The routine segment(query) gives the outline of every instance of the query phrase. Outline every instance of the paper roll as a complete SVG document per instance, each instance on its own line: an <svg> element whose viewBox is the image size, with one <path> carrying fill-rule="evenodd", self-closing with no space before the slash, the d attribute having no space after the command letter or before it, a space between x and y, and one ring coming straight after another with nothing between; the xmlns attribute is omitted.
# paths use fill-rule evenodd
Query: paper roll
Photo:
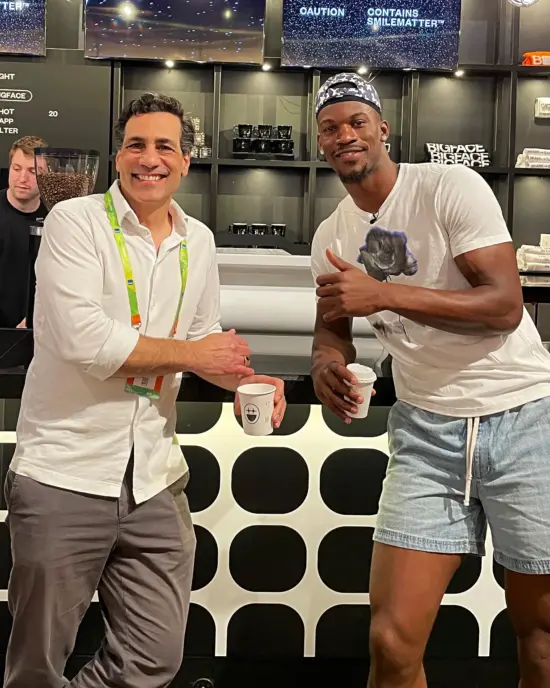
<svg viewBox="0 0 550 688"><path fill-rule="evenodd" d="M312 335L316 316L316 299L315 290L311 288L296 288L222 285L220 306L223 330L234 328L238 331L250 332ZM360 336L374 335L372 329L366 318L355 318L354 333Z"/></svg>

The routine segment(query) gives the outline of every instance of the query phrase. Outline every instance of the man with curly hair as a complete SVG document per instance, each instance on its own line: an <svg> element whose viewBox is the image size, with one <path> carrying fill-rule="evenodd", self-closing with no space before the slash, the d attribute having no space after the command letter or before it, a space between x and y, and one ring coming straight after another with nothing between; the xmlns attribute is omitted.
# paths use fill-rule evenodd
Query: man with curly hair
<svg viewBox="0 0 550 688"><path fill-rule="evenodd" d="M220 387L234 391L241 382L269 382L276 386L274 425L280 424L285 405L282 381L254 375L249 363L250 347L233 331L221 331L219 282L213 234L205 225L189 216L171 199L189 168L194 126L177 99L146 93L126 106L115 127L117 180L106 193L60 202L49 213L36 266L35 350L22 398L16 448L5 487L13 562L8 594L13 626L6 657L5 688L163 688L171 683L181 664L194 561L195 539L186 493L189 472L175 437L177 396L183 371L189 371ZM105 637L96 655L70 683L62 676L81 621L97 589L105 623Z"/></svg>
<svg viewBox="0 0 550 688"><path fill-rule="evenodd" d="M368 317L377 337L392 356L397 401L388 420L390 458L377 520L369 590L371 610L369 688L426 688L423 653L445 590L465 555L483 556L487 524L491 529L496 560L506 569L507 606L518 637L522 688L550 688L550 473L547 462L550 444L550 356L523 304L514 248L496 198L480 175L464 166L394 164L385 150L390 128L382 116L380 99L374 87L356 74L339 74L327 80L318 93L316 103L319 146L349 192L332 215L317 228L312 248L312 270L317 283L318 302L313 351L312 375L318 399L348 423L362 401L348 386L356 382L346 366L356 358L352 338L352 318Z"/></svg>

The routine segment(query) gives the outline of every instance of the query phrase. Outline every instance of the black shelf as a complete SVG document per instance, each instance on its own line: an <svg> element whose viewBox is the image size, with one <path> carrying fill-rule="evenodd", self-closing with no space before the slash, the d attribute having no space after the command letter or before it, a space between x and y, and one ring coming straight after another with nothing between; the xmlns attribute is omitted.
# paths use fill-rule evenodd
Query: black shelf
<svg viewBox="0 0 550 688"><path fill-rule="evenodd" d="M550 169L543 168L539 169L535 168L515 168L512 173L516 176L544 177L550 177Z"/></svg>
<svg viewBox="0 0 550 688"><path fill-rule="evenodd" d="M550 66L528 66L520 65L515 68L519 76L533 77L538 78L546 78L550 77Z"/></svg>
<svg viewBox="0 0 550 688"><path fill-rule="evenodd" d="M475 167L471 169L473 169L477 172L483 175L501 176L508 175L510 171L508 167L488 167L484 168L480 167Z"/></svg>
<svg viewBox="0 0 550 688"><path fill-rule="evenodd" d="M490 75L509 75L513 70L513 65L509 64L498 64L494 65L490 64L486 65L474 64L460 64L457 71L459 70L464 72L464 78L473 75L477 76ZM454 72L450 74L446 76L454 76ZM429 72L436 75L437 75L437 72Z"/></svg>
<svg viewBox="0 0 550 688"><path fill-rule="evenodd" d="M292 160L264 159L245 158L241 159L223 158L216 161L221 166L244 167L273 168L309 168L310 164L308 161Z"/></svg>
<svg viewBox="0 0 550 688"><path fill-rule="evenodd" d="M483 175L504 176L510 174L510 169L507 167L473 167L472 169L477 172ZM331 169L329 163L324 161L314 161L313 166L317 169ZM415 162L420 163L425 162L422 160L418 160Z"/></svg>

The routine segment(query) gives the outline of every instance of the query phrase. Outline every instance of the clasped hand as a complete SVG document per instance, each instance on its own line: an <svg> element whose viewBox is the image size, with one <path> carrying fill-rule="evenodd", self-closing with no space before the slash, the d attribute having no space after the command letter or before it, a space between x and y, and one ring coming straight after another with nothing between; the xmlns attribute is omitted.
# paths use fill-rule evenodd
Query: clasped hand
<svg viewBox="0 0 550 688"><path fill-rule="evenodd" d="M287 403L285 397L284 383L281 379L263 375L256 375L250 365L251 350L245 339L237 335L233 329L227 332L212 334L194 343L196 360L191 370L200 376L215 382L223 377L237 378L239 385L252 384L269 384L275 387L273 416L272 421L275 428L279 428L285 414ZM238 393L235 399L235 410L237 416L242 414Z"/></svg>
<svg viewBox="0 0 550 688"><path fill-rule="evenodd" d="M338 272L321 275L316 279L318 286L316 293L319 298L318 307L326 323L345 317L366 317L382 310L381 301L381 283L366 274L359 269L335 255L331 250L327 249L326 255L330 263L337 268Z"/></svg>

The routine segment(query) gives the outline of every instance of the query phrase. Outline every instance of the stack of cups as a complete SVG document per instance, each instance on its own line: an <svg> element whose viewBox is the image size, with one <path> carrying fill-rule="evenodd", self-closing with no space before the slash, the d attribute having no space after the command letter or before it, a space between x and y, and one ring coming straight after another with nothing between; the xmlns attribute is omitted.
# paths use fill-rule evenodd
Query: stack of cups
<svg viewBox="0 0 550 688"><path fill-rule="evenodd" d="M372 390L377 377L374 371L367 366L355 363L347 366L347 369L356 377L357 384L352 387L353 391L360 395L363 399L362 404L356 404L358 411L354 414L349 414L350 418L362 419L368 415L370 404Z"/></svg>
<svg viewBox="0 0 550 688"><path fill-rule="evenodd" d="M270 435L273 431L272 419L274 408L274 396L276 389L274 385L257 383L241 385L237 390L241 408L243 427L245 434L255 436L265 436Z"/></svg>

